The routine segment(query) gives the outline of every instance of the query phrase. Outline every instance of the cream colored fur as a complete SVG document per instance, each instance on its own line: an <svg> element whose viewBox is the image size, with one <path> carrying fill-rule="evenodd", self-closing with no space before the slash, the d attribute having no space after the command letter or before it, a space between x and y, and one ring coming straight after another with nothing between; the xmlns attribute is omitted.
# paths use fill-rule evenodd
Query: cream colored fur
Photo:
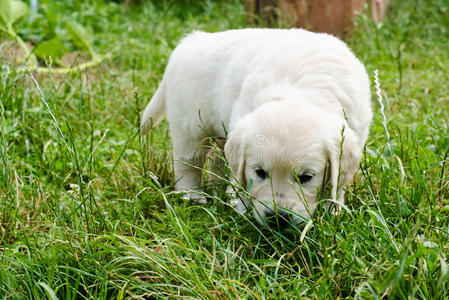
<svg viewBox="0 0 449 300"><path fill-rule="evenodd" d="M225 128L229 133L225 147L225 155L234 174L234 179L250 188L255 199L253 212L260 221L277 207L286 209L308 218L317 205L317 190L329 188L332 199L343 202L343 188L350 183L357 169L368 133L372 115L370 101L369 79L363 66L343 42L330 35L313 33L299 29L282 30L278 29L244 29L213 33L195 32L185 37L172 53L160 86L143 113L141 130L144 134L166 114L173 143L175 169L176 189L190 191L186 196L205 202L204 198L192 192L201 186L201 171L207 151L201 147L207 137L204 129L217 136L226 136ZM301 175L314 175L309 181L299 184L296 180L294 173ZM249 203L235 198L233 203L243 213ZM256 170L265 170L269 177L264 179L257 175ZM294 217L295 222L299 222L300 218Z"/></svg>

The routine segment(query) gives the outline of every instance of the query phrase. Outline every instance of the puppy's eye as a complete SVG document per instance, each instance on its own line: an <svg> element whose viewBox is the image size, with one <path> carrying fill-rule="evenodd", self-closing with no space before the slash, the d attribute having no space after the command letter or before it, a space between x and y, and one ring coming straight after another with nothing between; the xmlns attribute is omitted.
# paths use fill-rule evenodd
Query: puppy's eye
<svg viewBox="0 0 449 300"><path fill-rule="evenodd" d="M262 178L260 179L265 179L267 176L267 174L265 170L261 169L256 169L255 171L258 177Z"/></svg>
<svg viewBox="0 0 449 300"><path fill-rule="evenodd" d="M314 175L309 173L304 173L298 176L299 183L300 182L302 184L306 183L312 179Z"/></svg>

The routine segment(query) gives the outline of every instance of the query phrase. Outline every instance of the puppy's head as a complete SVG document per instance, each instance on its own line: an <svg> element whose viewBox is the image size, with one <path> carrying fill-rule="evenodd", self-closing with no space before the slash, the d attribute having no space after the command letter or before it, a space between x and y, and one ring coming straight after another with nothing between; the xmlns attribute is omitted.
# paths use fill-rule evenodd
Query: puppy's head
<svg viewBox="0 0 449 300"><path fill-rule="evenodd" d="M350 182L361 158L361 152L356 135L346 124L344 119L329 113L315 106L286 101L277 101L264 104L254 112L239 120L230 133L225 146L225 154L234 175L253 197L253 212L256 218L260 222L273 215L276 210L282 216L288 216L294 223L298 223L305 218L309 218L317 206L319 191L329 190L332 199L336 200L340 197L342 188Z"/></svg>

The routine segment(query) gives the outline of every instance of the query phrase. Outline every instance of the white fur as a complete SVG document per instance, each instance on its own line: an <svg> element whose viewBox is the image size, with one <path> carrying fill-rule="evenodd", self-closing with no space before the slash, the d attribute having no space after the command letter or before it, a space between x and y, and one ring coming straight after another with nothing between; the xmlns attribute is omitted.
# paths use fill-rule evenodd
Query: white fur
<svg viewBox="0 0 449 300"><path fill-rule="evenodd" d="M254 214L261 221L275 206L285 208L305 217L317 206L317 190L329 187L334 200L343 201L343 188L350 183L359 163L363 147L367 138L372 115L370 104L369 79L363 66L344 43L331 35L314 33L299 29L244 29L214 33L194 32L183 39L171 55L162 82L143 114L141 129L144 134L166 114L173 142L177 190L196 190L201 184L201 171L193 166L202 168L207 150L198 146L203 144L207 135L204 129L217 136L226 136L225 128L229 133L225 148L225 154L236 179L251 189L251 194L258 200L254 202ZM305 172L315 175L309 182L301 184L301 190L293 175L295 171L299 176ZM263 181L254 171L262 167L271 176ZM235 200L235 205L244 212L247 201Z"/></svg>

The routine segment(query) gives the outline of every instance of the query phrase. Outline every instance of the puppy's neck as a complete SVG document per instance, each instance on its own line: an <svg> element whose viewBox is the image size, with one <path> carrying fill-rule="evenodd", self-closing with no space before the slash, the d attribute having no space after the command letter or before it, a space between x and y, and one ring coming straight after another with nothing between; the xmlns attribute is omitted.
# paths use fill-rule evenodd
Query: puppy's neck
<svg viewBox="0 0 449 300"><path fill-rule="evenodd" d="M301 90L293 86L286 82L280 82L282 83L273 84L263 89L256 94L254 104L254 108L256 109L266 103L274 101L292 100L296 100L301 101L305 98L305 93Z"/></svg>
<svg viewBox="0 0 449 300"><path fill-rule="evenodd" d="M287 82L282 82L270 85L256 94L254 104L253 111L259 107L267 103L281 101L288 101L293 103L297 103L297 105L309 105L316 106L328 112L344 117L343 109L337 97L327 89L308 88L295 86Z"/></svg>

